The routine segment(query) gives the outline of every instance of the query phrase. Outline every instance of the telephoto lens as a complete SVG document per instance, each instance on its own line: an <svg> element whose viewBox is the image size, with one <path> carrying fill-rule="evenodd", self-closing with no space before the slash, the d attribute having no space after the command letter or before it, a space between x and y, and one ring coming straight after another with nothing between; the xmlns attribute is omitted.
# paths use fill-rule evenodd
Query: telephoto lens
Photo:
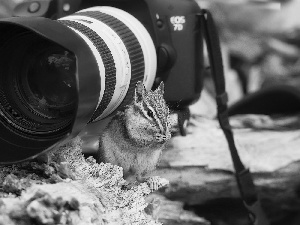
<svg viewBox="0 0 300 225"><path fill-rule="evenodd" d="M39 154L48 150L77 135L87 124L101 120L121 109L132 101L136 82L142 81L147 89L151 88L155 79L157 63L155 47L149 33L145 28L136 18L124 11L116 8L99 6L83 10L55 21L45 18L8 18L0 20L0 146L0 164L6 164L18 162L34 158Z"/></svg>

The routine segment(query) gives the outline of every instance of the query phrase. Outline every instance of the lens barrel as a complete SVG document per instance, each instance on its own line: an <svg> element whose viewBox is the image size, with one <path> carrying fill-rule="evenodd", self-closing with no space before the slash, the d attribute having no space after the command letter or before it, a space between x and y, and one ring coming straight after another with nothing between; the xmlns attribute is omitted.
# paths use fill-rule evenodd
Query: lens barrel
<svg viewBox="0 0 300 225"><path fill-rule="evenodd" d="M142 80L148 90L152 87L156 72L156 54L154 45L150 36L147 31L139 21L124 11L111 7L93 7L54 21L44 18L11 18L0 20L0 141L1 145L0 156L0 163L12 163L29 159L75 136L89 123L101 120L121 109L132 101L136 82Z"/></svg>

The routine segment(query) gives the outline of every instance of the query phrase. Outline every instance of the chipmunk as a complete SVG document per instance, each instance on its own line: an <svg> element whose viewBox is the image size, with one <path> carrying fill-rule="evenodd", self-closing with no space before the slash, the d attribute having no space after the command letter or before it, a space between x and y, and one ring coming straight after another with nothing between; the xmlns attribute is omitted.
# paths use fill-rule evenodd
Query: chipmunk
<svg viewBox="0 0 300 225"><path fill-rule="evenodd" d="M99 148L97 154L97 161L121 166L123 169L124 178L128 181L133 179L135 181L142 182L147 181L146 175L155 169L160 157L161 153L164 148L166 142L171 138L170 127L169 109L163 97L164 91L164 86L163 81L155 91L147 91L142 83L143 82L138 82L135 89L134 100L126 107L124 111L118 112L112 119L104 130L99 140Z"/></svg>

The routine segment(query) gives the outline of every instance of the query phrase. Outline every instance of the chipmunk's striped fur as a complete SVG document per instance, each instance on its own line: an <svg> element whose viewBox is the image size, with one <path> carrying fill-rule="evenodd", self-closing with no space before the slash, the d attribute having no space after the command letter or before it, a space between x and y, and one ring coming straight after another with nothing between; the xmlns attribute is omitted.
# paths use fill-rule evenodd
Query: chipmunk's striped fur
<svg viewBox="0 0 300 225"><path fill-rule="evenodd" d="M148 173L154 170L158 162L160 156L165 144L171 137L170 130L170 125L169 110L163 97L164 89L163 83L154 91L147 91L142 83L138 82L135 90L135 94L133 102L127 106L125 110L114 116L104 131L99 141L98 161L107 163L111 163L123 167L124 178L133 177L139 181L142 181L144 176Z"/></svg>

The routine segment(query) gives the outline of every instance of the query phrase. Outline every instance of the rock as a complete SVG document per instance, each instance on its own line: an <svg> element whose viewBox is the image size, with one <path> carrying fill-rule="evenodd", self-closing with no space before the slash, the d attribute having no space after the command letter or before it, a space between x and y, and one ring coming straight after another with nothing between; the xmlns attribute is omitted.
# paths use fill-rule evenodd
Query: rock
<svg viewBox="0 0 300 225"><path fill-rule="evenodd" d="M210 225L210 222L209 222L201 217L198 216L194 213L190 211L186 210L183 209L184 203L179 201L172 201L161 195L156 194L152 194L147 198L151 198L154 199L159 202L158 206L159 208L156 213L157 214L153 217L157 219L165 225Z"/></svg>
<svg viewBox="0 0 300 225"><path fill-rule="evenodd" d="M293 217L294 212L300 212L300 201L299 197L300 183L300 153L299 149L300 143L300 116L278 117L272 117L260 115L243 115L231 119L237 145L242 160L250 169L263 205L269 217L276 222L283 221L289 217ZM186 137L177 136L172 139L167 149L163 154L160 166L154 175L160 176L169 180L170 184L161 194L171 200L183 202L189 209L198 210L197 214L202 216L210 206L210 201L218 202L226 198L230 204L240 198L240 194L237 185L227 144L217 121L194 116L188 129L188 133ZM228 223L229 225L245 223Z"/></svg>
<svg viewBox="0 0 300 225"><path fill-rule="evenodd" d="M6 166L1 166L0 175L0 179L5 182L0 183L0 224L12 224L30 225L33 223L40 225L56 224L65 225L88 225L141 224L160 225L161 223L153 219L151 215L146 214L144 210L148 205L145 199L152 191L146 182L134 185L129 189L124 190L122 187L125 182L123 178L123 172L121 167L103 163L99 164L94 159L90 157L86 159L81 152L81 140L77 138L64 145L48 153L48 157L47 164L40 162L29 162ZM156 176L153 180L157 184L157 188L165 186L169 181ZM42 168L46 168L44 172Z"/></svg>

